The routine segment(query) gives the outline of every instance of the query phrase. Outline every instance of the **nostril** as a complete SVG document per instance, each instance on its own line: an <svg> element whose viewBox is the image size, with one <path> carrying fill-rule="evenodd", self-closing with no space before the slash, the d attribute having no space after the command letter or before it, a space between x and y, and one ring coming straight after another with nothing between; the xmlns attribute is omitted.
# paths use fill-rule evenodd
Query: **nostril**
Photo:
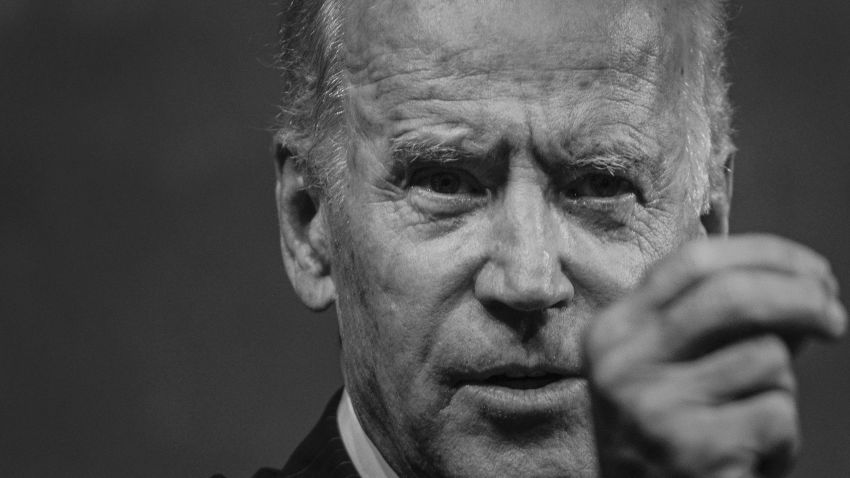
<svg viewBox="0 0 850 478"><path fill-rule="evenodd" d="M491 303L484 305L487 315L491 320L503 324L510 329L515 331L518 337L524 342L538 336L542 327L552 318L552 315L545 310L523 311L502 303Z"/></svg>
<svg viewBox="0 0 850 478"><path fill-rule="evenodd" d="M548 295L538 294L540 295L523 294L511 299L506 297L507 305L513 309L525 312L529 312L548 309L556 306L556 304L565 302L565 300L556 300Z"/></svg>
<svg viewBox="0 0 850 478"><path fill-rule="evenodd" d="M549 309L566 307L573 297L573 285L561 270L554 271L548 270L534 272L528 268L511 267L511 264L499 264L494 261L485 265L479 272L476 278L474 292L479 301L485 304L501 304L514 311L529 312Z"/></svg>

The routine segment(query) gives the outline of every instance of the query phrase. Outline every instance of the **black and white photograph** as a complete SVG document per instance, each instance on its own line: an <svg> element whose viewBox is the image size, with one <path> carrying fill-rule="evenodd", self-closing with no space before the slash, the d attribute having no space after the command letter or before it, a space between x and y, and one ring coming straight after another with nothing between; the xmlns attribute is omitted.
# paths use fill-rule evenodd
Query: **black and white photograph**
<svg viewBox="0 0 850 478"><path fill-rule="evenodd" d="M3 0L0 6L0 268L3 272L0 300L0 477L322 478L838 478L850 476L850 349L847 338L850 258L850 3L752 0Z"/></svg>

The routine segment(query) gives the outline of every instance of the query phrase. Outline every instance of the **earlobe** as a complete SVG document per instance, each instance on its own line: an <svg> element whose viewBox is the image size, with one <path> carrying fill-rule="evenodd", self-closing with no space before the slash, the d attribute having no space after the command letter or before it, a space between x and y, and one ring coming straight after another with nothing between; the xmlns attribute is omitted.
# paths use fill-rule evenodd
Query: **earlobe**
<svg viewBox="0 0 850 478"><path fill-rule="evenodd" d="M730 154L722 167L722 171L712 175L709 196L708 210L700 216L700 220L707 234L726 236L729 232L729 221L733 184L734 160L734 155Z"/></svg>
<svg viewBox="0 0 850 478"><path fill-rule="evenodd" d="M277 174L276 196L280 229L281 248L286 272L298 296L307 307L314 310L324 310L334 303L336 296L335 286L331 274L331 264L327 229L325 219L325 208L320 197L311 194L307 187L303 172L296 162L296 155L292 148L278 143L277 152Z"/></svg>

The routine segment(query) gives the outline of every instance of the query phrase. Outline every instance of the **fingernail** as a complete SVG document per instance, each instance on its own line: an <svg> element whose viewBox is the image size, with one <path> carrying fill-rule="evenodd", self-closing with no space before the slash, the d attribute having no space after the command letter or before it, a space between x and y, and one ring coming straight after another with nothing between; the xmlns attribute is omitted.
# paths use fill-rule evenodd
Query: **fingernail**
<svg viewBox="0 0 850 478"><path fill-rule="evenodd" d="M847 312L843 305L837 300L830 305L829 315L833 330L831 331L835 337L841 336L845 333L847 326Z"/></svg>

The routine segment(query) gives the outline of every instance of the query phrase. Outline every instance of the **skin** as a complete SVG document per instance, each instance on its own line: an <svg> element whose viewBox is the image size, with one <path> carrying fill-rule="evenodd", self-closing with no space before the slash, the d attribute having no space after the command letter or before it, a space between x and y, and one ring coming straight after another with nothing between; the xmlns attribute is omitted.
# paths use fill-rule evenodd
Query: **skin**
<svg viewBox="0 0 850 478"><path fill-rule="evenodd" d="M787 474L799 445L794 376L791 367L792 353L804 337L836 338L845 331L847 314L837 298L837 285L827 262L808 248L777 237L750 235L719 241L695 241L662 259L637 290L600 314L586 340L599 452L603 476L778 477Z"/></svg>
<svg viewBox="0 0 850 478"><path fill-rule="evenodd" d="M335 303L339 318L343 379L365 431L400 476L597 476L599 468L609 476L745 476L769 458L769 473L782 473L797 432L791 425L762 430L765 415L791 424L794 410L788 351L777 334L789 339L840 334L845 321L826 262L798 245L762 236L739 241L705 239L710 233L725 233L729 184L712 184L705 209L688 200L699 187L690 181L693 160L710 161L707 145L685 127L708 129L683 112L681 86L695 70L689 62L687 33L680 32L682 2L535 1L511 2L347 1L344 28L349 94L348 176L340 205L304 189L305 179L292 160L281 162L278 190L284 263L297 292L308 306L320 309ZM740 406L727 414L721 406L763 393L781 395L779 410ZM719 445L731 435L747 445L747 454ZM720 416L732 429L705 425ZM693 438L695 423L714 432ZM757 364L745 375L740 362ZM287 143L286 149L297 152L306 146ZM731 276L738 288L723 286ZM604 453L596 453L594 433Z"/></svg>

